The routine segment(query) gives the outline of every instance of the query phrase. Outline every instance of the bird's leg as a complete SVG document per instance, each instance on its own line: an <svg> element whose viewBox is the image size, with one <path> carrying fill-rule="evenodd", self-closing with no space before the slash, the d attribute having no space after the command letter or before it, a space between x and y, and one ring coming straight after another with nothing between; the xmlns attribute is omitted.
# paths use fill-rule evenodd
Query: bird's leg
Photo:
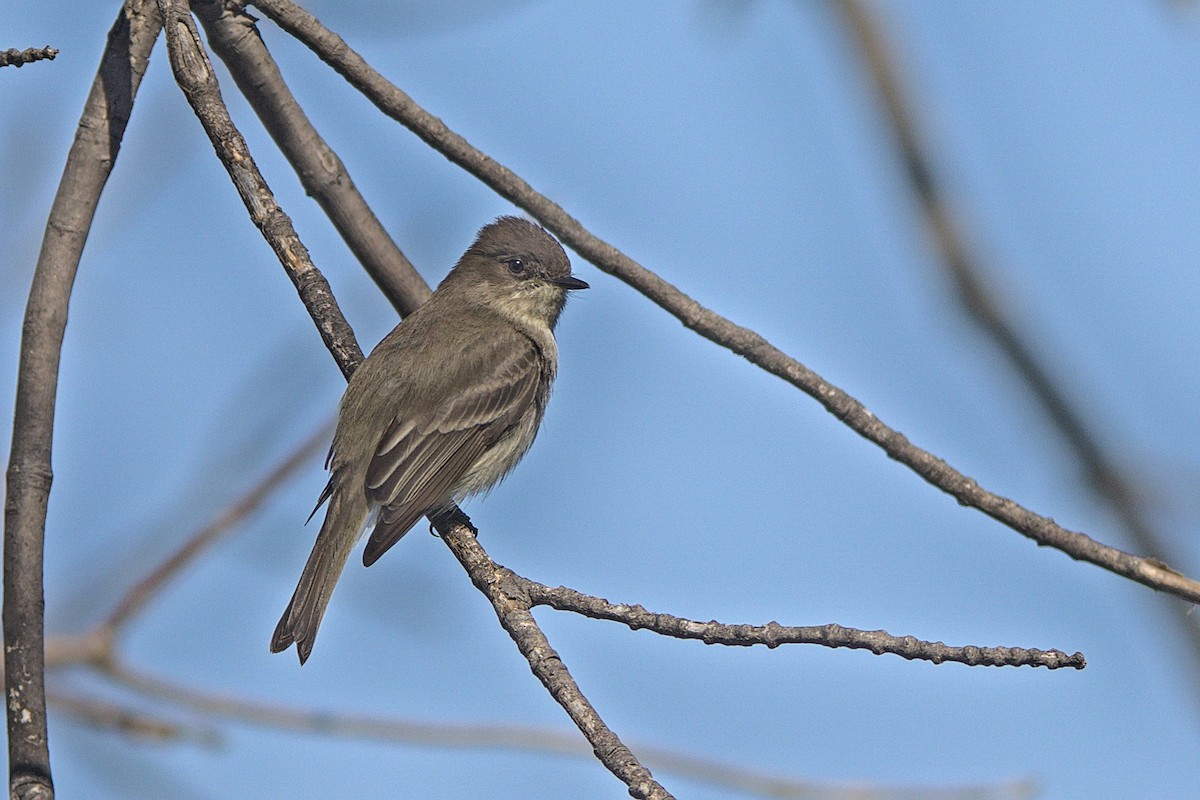
<svg viewBox="0 0 1200 800"><path fill-rule="evenodd" d="M439 537L455 525L463 525L471 532L474 537L478 538L478 531L469 518L458 506L452 506L448 509L434 512L429 515L430 531L431 535Z"/></svg>

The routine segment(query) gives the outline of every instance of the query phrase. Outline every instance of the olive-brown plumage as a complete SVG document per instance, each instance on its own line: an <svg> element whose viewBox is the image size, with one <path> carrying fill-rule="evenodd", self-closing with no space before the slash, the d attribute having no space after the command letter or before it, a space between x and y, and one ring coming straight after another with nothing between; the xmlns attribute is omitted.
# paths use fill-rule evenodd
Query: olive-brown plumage
<svg viewBox="0 0 1200 800"><path fill-rule="evenodd" d="M317 504L329 503L324 522L292 598L273 634L271 650L278 653L295 643L301 664L306 661L336 582L361 532L373 529L362 557L368 567L423 517L465 497L491 488L515 466L536 438L558 364L553 331L569 291L588 287L570 273L570 261L557 241L536 224L517 217L501 217L485 227L431 297L385 337L352 376L340 405L338 422L327 463L332 475Z"/></svg>

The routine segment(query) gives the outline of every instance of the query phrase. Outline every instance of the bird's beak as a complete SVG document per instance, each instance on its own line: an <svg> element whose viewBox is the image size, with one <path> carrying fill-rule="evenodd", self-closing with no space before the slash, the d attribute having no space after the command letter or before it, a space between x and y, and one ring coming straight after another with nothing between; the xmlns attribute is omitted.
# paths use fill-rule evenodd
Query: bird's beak
<svg viewBox="0 0 1200 800"><path fill-rule="evenodd" d="M551 278L549 282L566 290L579 290L589 288L589 284L573 276L568 276L561 278Z"/></svg>

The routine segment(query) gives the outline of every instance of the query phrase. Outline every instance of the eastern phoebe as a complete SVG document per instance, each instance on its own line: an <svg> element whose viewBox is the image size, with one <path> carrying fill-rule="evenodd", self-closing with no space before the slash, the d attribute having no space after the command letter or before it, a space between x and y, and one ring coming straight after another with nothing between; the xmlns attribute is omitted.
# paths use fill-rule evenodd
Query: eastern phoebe
<svg viewBox="0 0 1200 800"><path fill-rule="evenodd" d="M271 639L271 652L280 652L295 643L301 665L309 658L321 619L344 565L360 534L373 529L362 558L366 567L372 564L422 517L444 510L453 502L490 489L509 473L531 446L541 422L556 371L557 351L553 330L570 291L589 287L571 274L569 259L558 242L537 224L506 215L482 228L476 239L432 295L386 336L353 374L341 402L335 434L326 465L332 474L316 505L329 501L325 519L294 593Z"/></svg>

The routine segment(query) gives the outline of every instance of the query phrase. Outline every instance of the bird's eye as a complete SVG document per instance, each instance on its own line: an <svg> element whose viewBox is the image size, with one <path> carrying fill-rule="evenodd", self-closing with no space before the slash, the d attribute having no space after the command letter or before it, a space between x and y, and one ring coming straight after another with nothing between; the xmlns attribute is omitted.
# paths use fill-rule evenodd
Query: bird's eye
<svg viewBox="0 0 1200 800"><path fill-rule="evenodd" d="M524 275L526 271L526 267L523 261L518 258L511 258L504 261L510 273L516 276Z"/></svg>

